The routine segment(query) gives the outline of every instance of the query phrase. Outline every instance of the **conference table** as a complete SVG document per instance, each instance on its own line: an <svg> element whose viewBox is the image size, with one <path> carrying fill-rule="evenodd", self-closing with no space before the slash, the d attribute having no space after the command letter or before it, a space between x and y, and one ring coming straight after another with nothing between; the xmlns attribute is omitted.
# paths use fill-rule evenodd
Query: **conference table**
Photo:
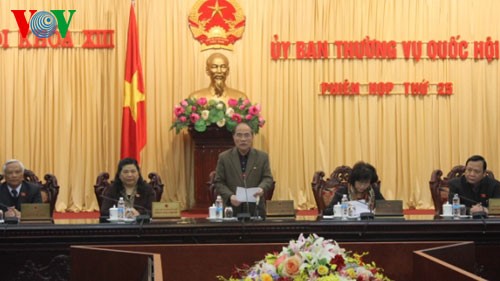
<svg viewBox="0 0 500 281"><path fill-rule="evenodd" d="M54 274L64 275L69 269L70 259L69 254L71 245L184 244L271 243L286 243L302 234L309 234L313 233L338 242L387 242L410 241L474 241L479 248L500 249L500 218L476 219L444 219L427 215L421 216L407 216L403 219L350 220L346 221L323 219L315 216L298 217L294 220L286 219L270 219L263 221L224 221L220 222L197 218L186 218L163 220L153 220L149 223L99 223L98 219L57 220L52 224L21 223L17 224L0 224L0 263L2 280L14 280L24 273L32 274L27 276Z"/></svg>

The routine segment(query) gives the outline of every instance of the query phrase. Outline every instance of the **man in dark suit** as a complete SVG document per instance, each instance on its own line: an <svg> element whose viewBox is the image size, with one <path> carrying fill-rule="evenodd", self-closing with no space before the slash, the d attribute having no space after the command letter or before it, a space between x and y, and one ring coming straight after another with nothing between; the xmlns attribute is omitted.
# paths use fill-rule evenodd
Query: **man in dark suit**
<svg viewBox="0 0 500 281"><path fill-rule="evenodd" d="M464 173L461 177L452 179L448 183L450 188L449 191L449 202L452 202L454 194L459 194L462 204L464 204L471 214L478 212L484 212L488 215L489 199L492 198L500 198L500 182L487 176L487 164L485 158L479 155L475 155L467 159Z"/></svg>
<svg viewBox="0 0 500 281"><path fill-rule="evenodd" d="M239 201L236 197L236 193L237 187L243 187L247 188L254 187L258 187L258 191L252 196L262 198L259 201L259 215L265 216L264 203L264 193L273 185L273 177L270 168L269 159L267 153L252 148L254 133L249 125L242 122L236 126L233 136L235 147L221 153L218 160L216 171L216 175L214 180L217 193L222 197L223 201L226 206L232 206L235 214L245 212L249 212L253 217L255 214L255 203L247 204ZM249 206L249 210L245 209Z"/></svg>
<svg viewBox="0 0 500 281"><path fill-rule="evenodd" d="M18 160L13 159L6 162L3 167L3 173L6 181L0 185L0 207L5 213L5 217L14 216L19 217L21 209L20 207L21 203L42 203L40 188L37 186L24 181L24 165Z"/></svg>

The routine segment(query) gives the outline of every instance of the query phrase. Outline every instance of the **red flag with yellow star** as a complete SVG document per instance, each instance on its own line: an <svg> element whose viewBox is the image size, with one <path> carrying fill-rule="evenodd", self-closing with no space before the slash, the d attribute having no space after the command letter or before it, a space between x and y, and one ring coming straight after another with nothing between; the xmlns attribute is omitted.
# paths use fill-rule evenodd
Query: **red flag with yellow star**
<svg viewBox="0 0 500 281"><path fill-rule="evenodd" d="M140 152L146 143L146 123L145 100L145 95L140 55L139 50L138 36L134 5L131 3L129 23L126 59L125 78L123 111L122 124L121 151L121 158L131 157L140 162Z"/></svg>

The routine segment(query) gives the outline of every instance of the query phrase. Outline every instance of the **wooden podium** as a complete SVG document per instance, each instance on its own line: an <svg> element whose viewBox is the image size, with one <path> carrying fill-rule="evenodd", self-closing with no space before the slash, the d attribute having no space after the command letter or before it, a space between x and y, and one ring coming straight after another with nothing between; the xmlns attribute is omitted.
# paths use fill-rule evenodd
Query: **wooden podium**
<svg viewBox="0 0 500 281"><path fill-rule="evenodd" d="M201 209L206 210L213 202L209 202L208 191L208 184L210 172L215 170L219 154L224 151L235 146L232 137L232 133L227 130L225 126L221 128L214 124L215 125L208 126L206 132L197 132L192 125L188 129L188 130L194 142L194 169L195 209Z"/></svg>

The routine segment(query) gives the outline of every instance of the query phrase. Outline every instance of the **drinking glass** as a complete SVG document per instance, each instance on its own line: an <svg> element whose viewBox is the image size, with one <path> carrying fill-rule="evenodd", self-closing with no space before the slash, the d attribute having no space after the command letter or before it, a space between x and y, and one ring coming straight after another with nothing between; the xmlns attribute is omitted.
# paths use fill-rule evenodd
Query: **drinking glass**
<svg viewBox="0 0 500 281"><path fill-rule="evenodd" d="M231 206L226 206L224 210L224 217L228 219L232 218L233 216L233 210Z"/></svg>

